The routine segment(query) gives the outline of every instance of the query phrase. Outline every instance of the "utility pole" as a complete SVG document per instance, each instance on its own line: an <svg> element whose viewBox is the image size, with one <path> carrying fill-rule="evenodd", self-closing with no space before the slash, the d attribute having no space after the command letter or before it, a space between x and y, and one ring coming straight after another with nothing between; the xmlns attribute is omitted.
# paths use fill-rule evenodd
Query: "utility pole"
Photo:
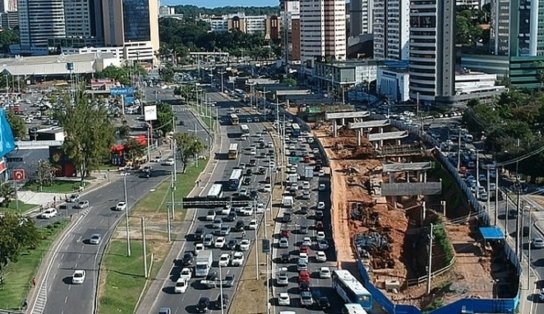
<svg viewBox="0 0 544 314"><path fill-rule="evenodd" d="M530 207L529 210L529 229L528 240L529 238L528 245L528 249L527 268L527 286L530 287L530 272L531 254L531 248L532 242L531 244L532 225L532 216L531 218L532 211L532 207Z"/></svg>
<svg viewBox="0 0 544 314"><path fill-rule="evenodd" d="M479 201L480 196L479 189L480 185L479 172L479 154L477 149L476 152L476 197ZM460 155L460 152L459 153Z"/></svg>
<svg viewBox="0 0 544 314"><path fill-rule="evenodd" d="M219 305L221 309L221 314L224 314L223 303L224 305L223 294L223 287L222 280L223 282L222 273L222 268L220 264L219 265L219 277L220 293L220 297L221 301Z"/></svg>
<svg viewBox="0 0 544 314"><path fill-rule="evenodd" d="M174 176L175 178L175 173L176 172L172 171L171 180L171 190L172 214L172 219L175 219L175 189L176 191L175 181Z"/></svg>
<svg viewBox="0 0 544 314"><path fill-rule="evenodd" d="M141 217L141 225L142 239L143 251L144 271L144 277L147 278L148 278L147 258L146 242L145 225L144 217Z"/></svg>
<svg viewBox="0 0 544 314"><path fill-rule="evenodd" d="M521 257L520 246L520 216L522 215L521 208L521 206L520 191L518 187L516 191L517 195L517 199L516 210L517 213L516 218L516 255L520 257Z"/></svg>
<svg viewBox="0 0 544 314"><path fill-rule="evenodd" d="M499 190L498 173L497 169L496 162L494 162L495 180L495 226L496 226L498 222L499 202ZM507 211L506 213L506 217L508 215Z"/></svg>
<svg viewBox="0 0 544 314"><path fill-rule="evenodd" d="M255 253L256 271L256 279L260 278L259 277L259 267L258 250L258 246L257 229L259 228L255 228L254 230L255 234ZM257 215L256 200L254 197L253 201L253 205L254 217L255 221L257 221Z"/></svg>
<svg viewBox="0 0 544 314"><path fill-rule="evenodd" d="M505 193L505 230L505 236L506 238L509 234L509 230L508 226L509 220L508 222L509 214L509 202L508 193ZM497 189L498 191L498 186Z"/></svg>
<svg viewBox="0 0 544 314"><path fill-rule="evenodd" d="M491 193L490 188L490 167L489 164L486 168L487 174L486 178L487 180L487 205L487 209L490 213L491 209L490 196ZM494 225L496 226L498 218L497 217L497 212L495 212L494 217Z"/></svg>
<svg viewBox="0 0 544 314"><path fill-rule="evenodd" d="M461 153L460 155L461 149L461 130L459 130L458 137L458 143L457 160L457 169L458 173L460 171L461 159ZM477 154L477 151L476 152Z"/></svg>
<svg viewBox="0 0 544 314"><path fill-rule="evenodd" d="M124 187L125 207L126 228L127 244L127 256L131 257L130 231L129 228L129 214L128 216L129 208L128 199L127 188L126 179L127 173L125 173L123 177Z"/></svg>
<svg viewBox="0 0 544 314"><path fill-rule="evenodd" d="M429 252L428 263L427 282L427 294L430 294L431 290L431 285L432 265L432 255L433 237L434 239L433 232L433 225L431 222L430 226L429 243Z"/></svg>

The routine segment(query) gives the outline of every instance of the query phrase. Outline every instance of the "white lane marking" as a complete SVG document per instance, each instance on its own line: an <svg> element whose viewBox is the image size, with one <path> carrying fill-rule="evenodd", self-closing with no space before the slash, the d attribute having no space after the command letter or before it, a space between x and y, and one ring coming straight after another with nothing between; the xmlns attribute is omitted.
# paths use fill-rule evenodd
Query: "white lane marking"
<svg viewBox="0 0 544 314"><path fill-rule="evenodd" d="M66 305L68 298L68 296L65 297L65 302L64 302Z"/></svg>

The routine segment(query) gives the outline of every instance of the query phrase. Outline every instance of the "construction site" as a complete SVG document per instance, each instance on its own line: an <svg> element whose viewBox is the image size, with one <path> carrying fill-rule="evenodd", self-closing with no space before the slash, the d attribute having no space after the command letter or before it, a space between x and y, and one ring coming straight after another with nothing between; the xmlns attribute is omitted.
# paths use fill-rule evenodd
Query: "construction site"
<svg viewBox="0 0 544 314"><path fill-rule="evenodd" d="M509 297L516 294L518 280L515 268L505 258L501 243L484 241L479 231L480 222L467 203L459 189L439 162L435 161L432 150L426 148L420 140L390 126L386 120L362 122L363 115L341 114L327 114L326 121L310 124L311 132L321 143L328 157L331 176L332 225L339 266L357 273L356 261L360 259L364 265L372 284L383 292L393 303L413 305L424 310L431 310L463 298L479 298L483 299ZM431 266L432 280L428 282L429 262Z"/></svg>

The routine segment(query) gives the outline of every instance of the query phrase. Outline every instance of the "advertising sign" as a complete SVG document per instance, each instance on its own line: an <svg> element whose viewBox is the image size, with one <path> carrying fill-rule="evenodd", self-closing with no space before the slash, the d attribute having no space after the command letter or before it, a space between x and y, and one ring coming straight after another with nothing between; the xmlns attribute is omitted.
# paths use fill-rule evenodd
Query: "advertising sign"
<svg viewBox="0 0 544 314"><path fill-rule="evenodd" d="M14 139L11 127L6 117L6 112L2 109L0 112L0 157L3 157L15 149Z"/></svg>
<svg viewBox="0 0 544 314"><path fill-rule="evenodd" d="M134 88L132 87L112 87L110 90L110 94L113 96L119 96L123 95L124 96L129 95L133 95L134 93Z"/></svg>
<svg viewBox="0 0 544 314"><path fill-rule="evenodd" d="M149 106L144 106L144 120L146 121L150 121L157 120L157 110L156 105L147 105Z"/></svg>

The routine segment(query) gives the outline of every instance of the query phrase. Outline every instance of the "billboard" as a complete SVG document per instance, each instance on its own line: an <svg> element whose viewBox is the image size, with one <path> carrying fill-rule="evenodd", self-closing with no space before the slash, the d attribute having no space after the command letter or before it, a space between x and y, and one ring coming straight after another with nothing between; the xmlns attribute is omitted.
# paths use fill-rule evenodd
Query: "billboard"
<svg viewBox="0 0 544 314"><path fill-rule="evenodd" d="M132 87L112 87L110 90L110 94L113 96L119 96L123 95L124 96L129 95L133 95L134 93L134 88Z"/></svg>
<svg viewBox="0 0 544 314"><path fill-rule="evenodd" d="M11 127L7 119L5 110L1 108L0 113L0 157L3 157L15 149L15 144L13 135Z"/></svg>
<svg viewBox="0 0 544 314"><path fill-rule="evenodd" d="M144 120L147 121L157 120L157 109L156 105L147 105L149 106L144 106Z"/></svg>

